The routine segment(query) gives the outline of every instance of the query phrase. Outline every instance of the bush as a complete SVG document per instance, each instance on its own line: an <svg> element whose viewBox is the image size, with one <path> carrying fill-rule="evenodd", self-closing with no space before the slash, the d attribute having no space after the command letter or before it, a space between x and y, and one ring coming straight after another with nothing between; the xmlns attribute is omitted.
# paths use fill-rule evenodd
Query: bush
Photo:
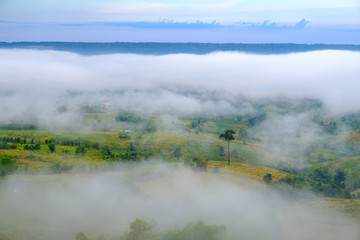
<svg viewBox="0 0 360 240"><path fill-rule="evenodd" d="M88 240L87 236L82 232L78 232L75 238L75 240Z"/></svg>
<svg viewBox="0 0 360 240"><path fill-rule="evenodd" d="M55 162L57 163L54 163L51 167L52 172L55 173L62 173L67 172L71 170L72 170L73 167L70 165L66 163L59 162Z"/></svg>
<svg viewBox="0 0 360 240"><path fill-rule="evenodd" d="M206 159L199 157L195 157L193 160L194 163L196 163L196 166L202 170L206 171L208 162L208 159Z"/></svg>
<svg viewBox="0 0 360 240"><path fill-rule="evenodd" d="M110 146L104 145L106 146L102 146L101 149L100 154L101 152L101 157L104 159L114 158L115 156L111 151L109 147Z"/></svg>
<svg viewBox="0 0 360 240"><path fill-rule="evenodd" d="M37 144L31 145L26 144L24 147L24 150L35 151L36 150L40 150L40 143L35 143Z"/></svg>
<svg viewBox="0 0 360 240"><path fill-rule="evenodd" d="M153 229L156 225L154 221L152 221L149 223L140 219L137 219L131 223L130 226L130 231L124 233L120 238L120 240L150 240L155 239L156 235L153 231Z"/></svg>
<svg viewBox="0 0 360 240"><path fill-rule="evenodd" d="M225 226L221 225L220 226L214 225L205 225L203 221L198 221L197 223L193 224L191 223L187 225L184 229L179 229L171 230L164 234L162 238L159 239L163 240L222 240L226 239L226 230Z"/></svg>
<svg viewBox="0 0 360 240"><path fill-rule="evenodd" d="M37 128L38 127L34 124L30 124L16 123L11 123L9 124L2 124L0 125L0 129L11 130L36 130Z"/></svg>
<svg viewBox="0 0 360 240"><path fill-rule="evenodd" d="M174 156L172 157L175 157L178 161L179 159L182 155L182 151L180 147L176 147L172 155Z"/></svg>
<svg viewBox="0 0 360 240"><path fill-rule="evenodd" d="M12 149L16 149L18 145L15 143L11 143L10 145L9 143L9 148Z"/></svg>
<svg viewBox="0 0 360 240"><path fill-rule="evenodd" d="M56 146L55 147L55 142L51 142L48 144L47 145L51 153L55 152Z"/></svg>
<svg viewBox="0 0 360 240"><path fill-rule="evenodd" d="M0 149L9 149L10 147L8 143L4 141L5 142L1 142L0 145Z"/></svg>
<svg viewBox="0 0 360 240"><path fill-rule="evenodd" d="M191 223L182 229L173 229L163 233L154 231L156 224L154 220L147 222L141 219L137 219L130 224L130 230L121 235L119 240L185 240L226 240L226 229L224 225L205 225L203 221L199 221L195 224ZM86 240L88 239L83 232L79 232L76 236L75 240ZM105 240L106 238L102 235L101 235L95 239L98 240ZM112 237L108 239L119 239L119 238Z"/></svg>
<svg viewBox="0 0 360 240"><path fill-rule="evenodd" d="M87 150L85 145L80 145L82 146L77 146L75 152L75 154L79 155L80 154L84 154L88 151Z"/></svg>
<svg viewBox="0 0 360 240"><path fill-rule="evenodd" d="M11 158L13 157L9 156L6 156L6 155L4 156L0 156L0 176L5 176L12 172L16 169L16 164L15 166L16 161Z"/></svg>
<svg viewBox="0 0 360 240"><path fill-rule="evenodd" d="M123 131L122 130L119 134L119 139L123 139L127 140L131 139L131 138L127 132Z"/></svg>
<svg viewBox="0 0 360 240"><path fill-rule="evenodd" d="M269 173L268 173L264 176L263 180L264 180L266 184L270 184L270 183L272 180L272 175Z"/></svg>
<svg viewBox="0 0 360 240"><path fill-rule="evenodd" d="M130 122L137 123L141 121L141 118L132 114L128 112L122 112L124 113L120 113L116 116L115 120L119 122Z"/></svg>

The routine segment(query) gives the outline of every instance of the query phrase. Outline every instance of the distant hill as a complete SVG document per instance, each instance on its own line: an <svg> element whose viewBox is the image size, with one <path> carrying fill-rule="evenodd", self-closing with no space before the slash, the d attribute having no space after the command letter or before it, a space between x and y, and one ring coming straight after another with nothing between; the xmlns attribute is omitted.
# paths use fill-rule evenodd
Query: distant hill
<svg viewBox="0 0 360 240"><path fill-rule="evenodd" d="M134 43L126 42L104 43L63 42L14 42L10 43L6 42L0 42L0 49L29 49L48 50L65 51L72 52L83 55L95 55L121 53L135 54L154 55L179 54L195 54L199 55L222 51L230 52L231 51L241 52L255 54L285 54L301 52L305 52L323 50L337 50L360 51L360 45L349 45L345 44L341 45L319 44L235 44L225 43L221 44L211 43Z"/></svg>

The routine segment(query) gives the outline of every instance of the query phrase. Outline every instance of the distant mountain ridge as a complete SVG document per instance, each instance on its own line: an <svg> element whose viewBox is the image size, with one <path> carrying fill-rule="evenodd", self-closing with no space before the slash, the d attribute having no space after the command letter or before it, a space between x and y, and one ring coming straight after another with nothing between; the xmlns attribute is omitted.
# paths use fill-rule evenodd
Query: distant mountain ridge
<svg viewBox="0 0 360 240"><path fill-rule="evenodd" d="M126 42L102 43L67 42L66 42L0 42L0 49L32 49L45 50L66 51L84 55L95 55L121 53L126 54L160 55L173 54L195 54L199 55L208 54L214 52L228 52L232 51L255 54L284 54L313 51L326 50L337 50L360 51L360 45L340 44L285 44L281 43L277 44L273 43L259 44L218 43L156 43L146 42L142 43Z"/></svg>

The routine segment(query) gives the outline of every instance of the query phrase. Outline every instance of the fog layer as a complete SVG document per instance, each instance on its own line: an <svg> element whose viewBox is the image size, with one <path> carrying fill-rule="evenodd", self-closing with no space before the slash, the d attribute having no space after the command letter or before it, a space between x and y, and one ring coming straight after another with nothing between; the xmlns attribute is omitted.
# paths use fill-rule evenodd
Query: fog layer
<svg viewBox="0 0 360 240"><path fill-rule="evenodd" d="M144 166L139 168L130 170L105 174L79 175L57 175L56 182L52 182L50 177L42 176L30 178L10 178L0 185L1 225L15 231L25 231L31 236L41 235L46 239L73 239L77 231L85 231L88 235L97 236L101 234L118 236L128 228L130 222L138 218L146 220L156 219L159 230L184 227L187 223L202 219L208 224L223 224L227 227L228 239L267 239L271 240L294 239L315 239L319 240L339 239L356 240L359 235L357 225L352 223L339 213L333 211L327 212L328 207L324 201L322 210L314 207L310 208L306 207L308 203L291 200L271 191L245 187L250 185L247 178L241 178L239 183L221 173L205 173L169 168Z"/></svg>
<svg viewBox="0 0 360 240"><path fill-rule="evenodd" d="M360 110L359 99L360 53L344 51L323 51L283 55L252 55L241 53L217 53L206 55L190 55L182 54L158 56L149 56L125 54L86 56L63 52L31 50L0 50L0 98L1 120L10 120L32 111L39 118L46 118L55 113L58 107L65 106L70 110L84 104L100 104L104 101L108 101L114 106L131 109L135 111L150 113L167 113L171 111L180 114L196 114L203 111L211 111L219 114L245 111L251 111L244 98L279 96L320 98L332 111L339 112Z"/></svg>

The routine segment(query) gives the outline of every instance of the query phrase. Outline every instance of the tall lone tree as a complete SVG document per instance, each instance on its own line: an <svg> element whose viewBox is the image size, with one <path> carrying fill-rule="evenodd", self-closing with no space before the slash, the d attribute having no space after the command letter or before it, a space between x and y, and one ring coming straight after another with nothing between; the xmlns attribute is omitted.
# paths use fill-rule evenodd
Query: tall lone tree
<svg viewBox="0 0 360 240"><path fill-rule="evenodd" d="M224 140L228 142L228 165L230 165L230 157L231 159L230 152L230 142L235 139L233 135L234 134L236 133L232 130L225 130L225 132L219 135L219 139L220 139Z"/></svg>

